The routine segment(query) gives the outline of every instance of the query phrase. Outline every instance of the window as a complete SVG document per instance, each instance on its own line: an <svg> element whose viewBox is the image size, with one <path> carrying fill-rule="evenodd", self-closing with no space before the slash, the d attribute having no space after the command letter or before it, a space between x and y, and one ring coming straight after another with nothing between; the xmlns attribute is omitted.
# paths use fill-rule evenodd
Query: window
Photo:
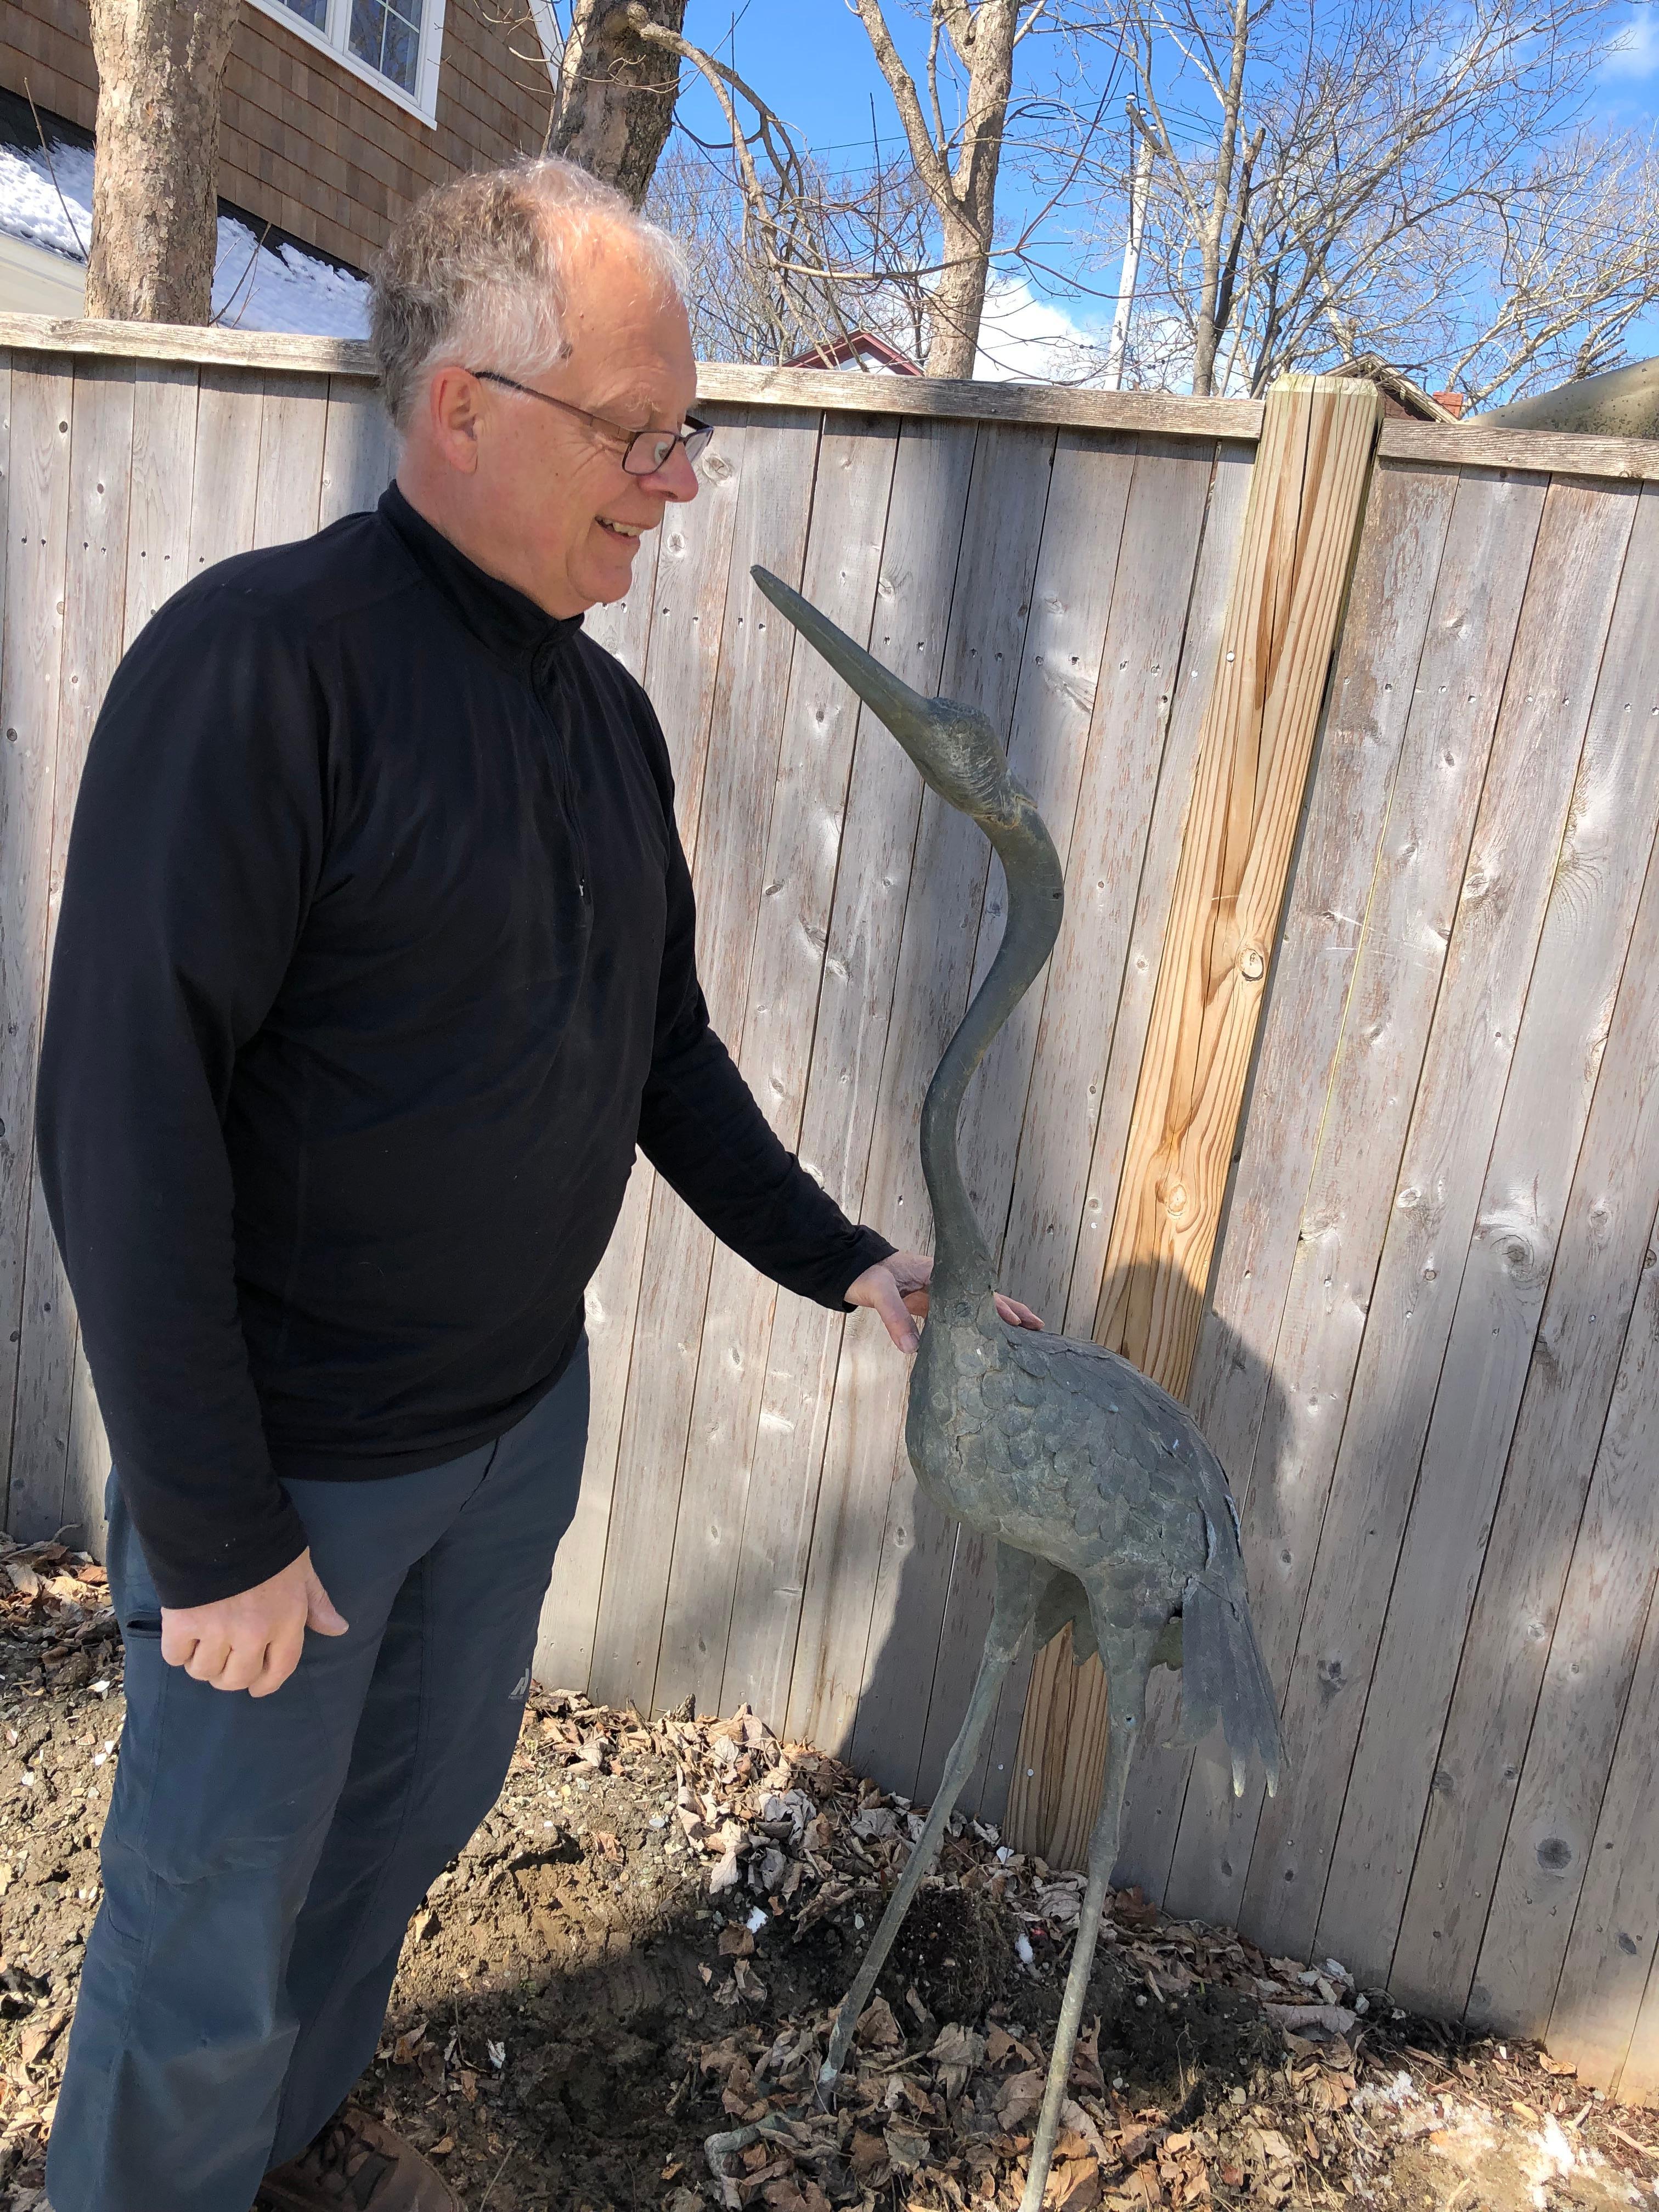
<svg viewBox="0 0 1659 2212"><path fill-rule="evenodd" d="M255 0L255 4L313 44L327 51L348 70L428 124L434 123L444 0Z"/></svg>
<svg viewBox="0 0 1659 2212"><path fill-rule="evenodd" d="M420 43L421 0L402 0L400 8L387 4L387 0L352 0L349 40L350 52L413 95L416 88Z"/></svg>

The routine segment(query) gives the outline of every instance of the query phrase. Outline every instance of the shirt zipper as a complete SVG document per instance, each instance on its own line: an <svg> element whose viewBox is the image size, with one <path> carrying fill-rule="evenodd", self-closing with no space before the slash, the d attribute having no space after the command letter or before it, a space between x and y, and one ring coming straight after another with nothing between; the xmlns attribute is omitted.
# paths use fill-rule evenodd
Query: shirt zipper
<svg viewBox="0 0 1659 2212"><path fill-rule="evenodd" d="M532 669L532 692L550 732L554 757L558 805L578 866L577 881L579 902L585 906L590 905L585 843L580 833L572 788L568 744L560 730L546 695L550 691L554 659L559 649L556 645L545 645L538 651Z"/></svg>

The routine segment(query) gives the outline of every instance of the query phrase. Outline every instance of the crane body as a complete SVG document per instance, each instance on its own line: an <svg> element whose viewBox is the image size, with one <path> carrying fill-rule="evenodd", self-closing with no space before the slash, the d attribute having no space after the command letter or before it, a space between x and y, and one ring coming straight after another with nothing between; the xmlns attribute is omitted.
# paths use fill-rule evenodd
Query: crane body
<svg viewBox="0 0 1659 2212"><path fill-rule="evenodd" d="M1125 1358L1091 1342L1013 1328L996 1311L993 1256L960 1171L957 1129L967 1085L994 1038L1041 972L1060 931L1064 872L1034 803L1010 774L999 737L975 709L916 694L787 586L757 568L756 583L890 729L939 796L979 823L1002 860L1007 880L1007 921L995 960L938 1066L923 1108L920 1150L936 1230L929 1310L909 1384L906 1445L919 1482L943 1512L996 1542L994 1609L968 1711L926 1822L833 2027L818 2089L830 2094L903 1914L936 1857L953 1806L975 1763L1003 1678L1030 1630L1041 1644L1070 1621L1077 1661L1098 1650L1107 1677L1110 1729L1104 1787L1088 1851L1088 1881L1020 2211L1040 2212L1114 1860L1129 1766L1145 1722L1147 1676L1158 1662L1182 1669L1181 1740L1197 1743L1219 1725L1240 1793L1253 1751L1275 1788L1280 1754L1277 1702L1249 1620L1237 1517L1222 1468L1187 1410Z"/></svg>

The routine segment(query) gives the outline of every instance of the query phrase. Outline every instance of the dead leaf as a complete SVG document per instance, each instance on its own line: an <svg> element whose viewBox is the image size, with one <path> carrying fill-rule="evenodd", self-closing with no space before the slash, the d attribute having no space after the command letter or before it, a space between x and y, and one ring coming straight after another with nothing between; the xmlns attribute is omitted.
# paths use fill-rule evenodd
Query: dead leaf
<svg viewBox="0 0 1659 2212"><path fill-rule="evenodd" d="M423 2020L409 2031L398 2036L393 2048L392 2061L398 2067L411 2064L426 2042L428 2025Z"/></svg>
<svg viewBox="0 0 1659 2212"><path fill-rule="evenodd" d="M424 2154L428 2159L444 2158L454 2150L454 2137L446 2133L439 2141L431 2146Z"/></svg>
<svg viewBox="0 0 1659 2212"><path fill-rule="evenodd" d="M996 2112L999 2122L1006 2129L1012 2130L1038 2108L1042 2101L1045 2084L1043 2073L1036 2069L1029 2069L1009 2077L1003 2085L997 2099Z"/></svg>
<svg viewBox="0 0 1659 2212"><path fill-rule="evenodd" d="M851 2146L850 2157L855 2176L862 2186L868 2188L880 2187L890 2172L890 2162L885 2143L881 2137L861 2130L855 2130Z"/></svg>
<svg viewBox="0 0 1659 2212"><path fill-rule="evenodd" d="M888 2156L895 2170L906 2172L915 2172L927 2160L931 2148L931 2140L928 2135L895 2124L886 2129L884 2138Z"/></svg>
<svg viewBox="0 0 1659 2212"><path fill-rule="evenodd" d="M1099 2165L1092 2157L1070 2160L1056 2166L1051 2173L1044 2203L1052 2203L1055 2212L1091 2212L1100 2203L1103 2192Z"/></svg>
<svg viewBox="0 0 1659 2212"><path fill-rule="evenodd" d="M946 2025L927 2054L935 2065L937 2084L944 2096L953 2100L960 2095L969 2079L985 2056L988 2039L975 2031L957 2024Z"/></svg>
<svg viewBox="0 0 1659 2212"><path fill-rule="evenodd" d="M1316 2027L1345 2037L1354 2028L1358 2015L1350 2008L1334 2004L1290 2004L1267 2003L1263 2010L1281 2029L1294 2030Z"/></svg>
<svg viewBox="0 0 1659 2212"><path fill-rule="evenodd" d="M740 1880L739 1853L747 1848L750 1840L747 1831L737 1822L728 1820L722 1823L719 1834L719 1842L722 1853L720 1860L710 1871L708 1883L710 1893L715 1895L737 1886Z"/></svg>
<svg viewBox="0 0 1659 2212"><path fill-rule="evenodd" d="M867 2049L890 2049L902 2043L902 2034L890 2005L884 1998L878 1996L866 2007L859 2021L854 2040Z"/></svg>
<svg viewBox="0 0 1659 2212"><path fill-rule="evenodd" d="M46 2020L33 2022L23 2031L20 2042L20 2058L25 2067L33 2064L50 2047L64 2026L64 2015L58 2014Z"/></svg>
<svg viewBox="0 0 1659 2212"><path fill-rule="evenodd" d="M754 1936L745 1926L727 1926L720 1934L718 1942L720 1954L733 1957L750 1957L755 1951Z"/></svg>
<svg viewBox="0 0 1659 2212"><path fill-rule="evenodd" d="M943 2027L927 2055L931 2059L943 2065L964 2065L970 2070L980 2063L988 2051L989 2037L959 2024L951 2023Z"/></svg>
<svg viewBox="0 0 1659 2212"><path fill-rule="evenodd" d="M1062 2103L1060 2114L1061 2126L1071 2132L1097 2160L1108 2166L1114 2162L1095 2123L1082 2106L1074 2099L1068 2097Z"/></svg>

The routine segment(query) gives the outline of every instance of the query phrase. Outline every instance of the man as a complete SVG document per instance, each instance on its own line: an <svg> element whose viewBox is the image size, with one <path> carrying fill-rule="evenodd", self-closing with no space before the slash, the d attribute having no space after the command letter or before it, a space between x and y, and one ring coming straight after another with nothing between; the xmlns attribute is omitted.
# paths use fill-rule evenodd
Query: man
<svg viewBox="0 0 1659 2212"><path fill-rule="evenodd" d="M636 1144L720 1237L792 1291L878 1311L901 1349L914 1349L929 1262L848 1221L774 1138L706 1019L665 747L643 693L580 629L583 610L624 593L640 535L696 491L695 363L667 243L580 171L545 161L451 183L418 204L390 244L376 281L374 343L402 458L381 506L303 544L237 558L194 581L155 617L118 672L91 747L70 854L41 1068L41 1168L113 1449L108 1565L127 1653L128 1724L103 1850L105 1899L88 1948L47 2173L55 2212L297 2212L325 2205L393 2212L454 2205L439 2176L387 2130L342 2103L374 2051L408 1916L494 1802L517 1736L542 1596L576 1498L586 1415L581 1293L612 1228Z"/></svg>

